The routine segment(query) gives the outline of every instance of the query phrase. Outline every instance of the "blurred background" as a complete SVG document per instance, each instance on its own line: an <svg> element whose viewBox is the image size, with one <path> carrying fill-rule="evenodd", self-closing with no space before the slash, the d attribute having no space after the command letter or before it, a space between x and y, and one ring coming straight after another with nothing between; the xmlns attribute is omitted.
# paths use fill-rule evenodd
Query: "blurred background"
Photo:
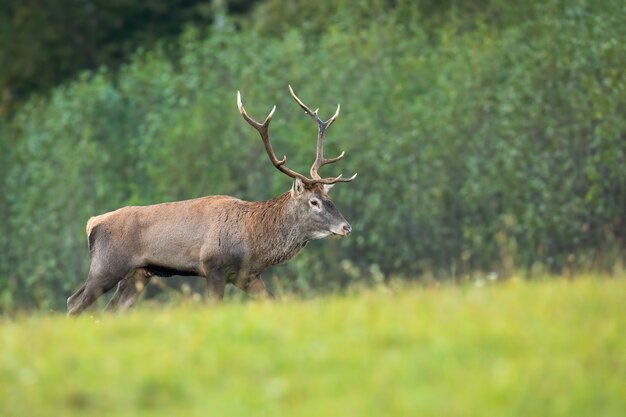
<svg viewBox="0 0 626 417"><path fill-rule="evenodd" d="M392 279L432 281L556 273L571 276L594 269L611 273L624 267L626 229L626 6L622 0L531 0L519 3L500 0L253 1L233 0L157 0L144 3L130 0L3 0L0 7L0 308L64 308L65 299L85 278L89 260L84 226L89 217L127 205L141 205L223 193L249 200L265 200L287 191L292 183L270 164L256 132L243 121L236 108L236 90L241 90L249 114L261 119L277 104L271 132L277 155L287 154L291 168L306 172L314 157L316 128L287 94L289 82L304 101L328 119L339 102L343 113L327 134L327 155L346 150L346 158L321 174L360 173L356 181L333 188L332 197L355 230L349 239L316 241L288 264L269 270L264 277L276 289L306 295Z"/></svg>

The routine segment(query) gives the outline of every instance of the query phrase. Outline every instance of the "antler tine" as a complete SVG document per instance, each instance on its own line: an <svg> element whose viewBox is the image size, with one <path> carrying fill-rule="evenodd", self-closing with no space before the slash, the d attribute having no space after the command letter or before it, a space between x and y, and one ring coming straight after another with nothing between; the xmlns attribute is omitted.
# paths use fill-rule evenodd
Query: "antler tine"
<svg viewBox="0 0 626 417"><path fill-rule="evenodd" d="M341 173L338 177L332 178L320 179L316 179L311 182L316 183L317 183L329 185L334 184L340 182L350 182L354 180L357 176L357 172L355 174L348 178L343 178Z"/></svg>
<svg viewBox="0 0 626 417"><path fill-rule="evenodd" d="M258 130L265 129L266 133L270 122L276 109L276 106L273 106L273 108L266 118L263 124L259 123L248 115L242 103L240 91L237 91L237 105L240 112L246 121Z"/></svg>
<svg viewBox="0 0 626 417"><path fill-rule="evenodd" d="M294 99L308 115L312 117L315 121L319 123L323 123L322 121L317 114L317 113L319 109L314 110L316 111L311 111L296 95L291 86L292 85L288 85L288 89L289 89L291 95Z"/></svg>
<svg viewBox="0 0 626 417"><path fill-rule="evenodd" d="M286 156L279 160L276 156L271 144L268 131L271 120L276 109L275 105L262 124L255 120L247 114L242 102L239 90L237 93L237 105L240 113L247 122L258 131L262 139L266 151L271 161L275 167L292 178L300 178L303 182L310 183L311 180L299 173L290 169L284 165L286 161Z"/></svg>
<svg viewBox="0 0 626 417"><path fill-rule="evenodd" d="M290 85L288 85L289 90L291 95L294 99L303 109L318 125L318 134L316 150L316 158L310 170L310 173L315 182L330 184L329 182L321 182L321 177L318 173L319 168L324 165L336 162L342 158L345 153L343 152L338 156L334 158L324 158L323 151L323 145L326 131L331 124L337 119L340 111L340 105L338 104L335 114L331 118L326 121L321 120L318 114L318 109L311 111L297 96ZM338 182L340 177L328 179L326 180ZM348 179L341 179L342 182Z"/></svg>

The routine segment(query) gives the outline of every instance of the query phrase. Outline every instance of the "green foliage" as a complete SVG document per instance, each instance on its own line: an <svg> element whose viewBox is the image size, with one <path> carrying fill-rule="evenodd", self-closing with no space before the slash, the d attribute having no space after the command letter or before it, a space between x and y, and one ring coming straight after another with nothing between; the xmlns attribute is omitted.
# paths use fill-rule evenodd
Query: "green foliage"
<svg viewBox="0 0 626 417"><path fill-rule="evenodd" d="M327 15L309 28L297 19L281 28L272 23L271 1L238 31L227 25L207 35L189 28L180 38L173 61L161 47L137 54L114 75L102 69L54 90L48 99L36 98L24 105L3 131L11 147L0 208L7 214L4 250L0 255L0 300L57 308L86 275L88 259L84 226L90 216L130 204L147 204L212 194L231 194L246 199L265 199L287 191L291 182L269 164L256 133L242 120L235 107L235 91L241 90L250 114L262 118L277 103L272 129L277 154L288 154L289 165L304 172L313 159L316 130L287 94L286 85L290 82L304 100L328 118L339 101L343 112L327 138L328 156L345 149L347 157L324 172L360 172L357 181L334 188L333 197L356 231L348 240L315 242L292 262L269 273L281 275L281 285L306 291L337 287L354 280L393 275L465 276L473 271L492 270L505 274L517 266L529 270L612 266L624 248L626 217L626 53L619 40L626 38L623 2L557 1L512 4L489 0L435 7L436 2L381 2L370 9L353 10L342 2L300 2L304 16Z"/></svg>
<svg viewBox="0 0 626 417"><path fill-rule="evenodd" d="M26 2L21 0L4 0L0 6L0 114L9 110L14 101L21 101L31 93L45 91L85 69L94 69L100 66L116 67L138 49L152 47L157 40L162 42L179 35L185 25L193 24L205 28L214 21L221 8L237 14L247 10L254 2L239 0L221 1L217 0L153 0L149 1L119 0L31 0Z"/></svg>
<svg viewBox="0 0 626 417"><path fill-rule="evenodd" d="M59 315L34 315L0 319L0 416L25 416L221 416L418 416L622 416L626 405L626 304L622 298L626 290L626 276L617 279L547 280L531 283L515 280L479 288L448 286L426 288L392 287L340 297L321 297L305 302L294 300L276 303L229 303L211 307L188 306L168 309L141 308L123 315L83 316L73 321Z"/></svg>

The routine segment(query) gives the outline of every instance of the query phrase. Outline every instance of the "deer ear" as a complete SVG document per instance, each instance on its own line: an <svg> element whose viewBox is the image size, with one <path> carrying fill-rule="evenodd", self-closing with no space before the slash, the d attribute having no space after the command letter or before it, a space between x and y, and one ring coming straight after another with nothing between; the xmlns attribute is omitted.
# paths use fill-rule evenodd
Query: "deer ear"
<svg viewBox="0 0 626 417"><path fill-rule="evenodd" d="M327 193L333 188L335 184L325 184L323 185L324 189L324 192Z"/></svg>
<svg viewBox="0 0 626 417"><path fill-rule="evenodd" d="M301 179L296 177L294 180L291 192L292 197L296 197L300 195L304 190L304 186Z"/></svg>

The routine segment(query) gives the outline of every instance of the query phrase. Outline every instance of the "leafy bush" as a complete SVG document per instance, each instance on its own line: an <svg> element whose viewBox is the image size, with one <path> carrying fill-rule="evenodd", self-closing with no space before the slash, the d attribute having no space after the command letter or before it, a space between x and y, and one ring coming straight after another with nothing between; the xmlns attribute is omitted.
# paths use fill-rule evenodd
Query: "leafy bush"
<svg viewBox="0 0 626 417"><path fill-rule="evenodd" d="M185 25L194 24L200 27L209 27L214 21L219 24L220 14L228 12L236 17L251 8L255 2L247 0L212 1L206 0L154 0L147 2L139 2L132 0L92 0L78 2L74 0L52 0L40 1L4 0L0 5L0 60L3 64L0 70L0 114L10 114L15 107L33 93L42 93L78 74L82 70L104 66L114 68L126 61L131 54L139 48L149 48L158 42L168 42L181 34Z"/></svg>
<svg viewBox="0 0 626 417"><path fill-rule="evenodd" d="M292 167L303 170L312 162L316 129L290 99L285 86L291 82L301 97L328 117L340 101L343 114L328 134L328 154L346 150L340 172L360 172L356 182L333 189L334 198L356 231L348 240L314 243L288 265L271 272L286 277L281 283L303 291L338 287L350 280L385 275L463 276L476 271L493 270L505 274L512 269L607 267L613 265L624 248L626 209L626 94L623 7L620 1L525 2L524 6L485 1L439 8L427 3L399 2L395 7L383 1L370 13L355 13L341 2L298 2L313 7L334 7L331 17L308 28L296 20L278 31L267 30L273 15L262 8L242 29L224 28L205 37L190 28L179 40L178 60L173 62L159 49L138 54L115 75L100 70L54 90L50 98L34 99L24 105L3 131L12 145L0 211L8 211L5 249L0 256L0 293L9 299L45 307L58 306L86 275L88 261L84 224L90 216L130 204L145 204L222 193L249 199L265 199L288 190L291 182L270 165L256 134L236 111L235 92L241 90L250 113L261 118L277 103L272 129L277 154L287 154Z"/></svg>

